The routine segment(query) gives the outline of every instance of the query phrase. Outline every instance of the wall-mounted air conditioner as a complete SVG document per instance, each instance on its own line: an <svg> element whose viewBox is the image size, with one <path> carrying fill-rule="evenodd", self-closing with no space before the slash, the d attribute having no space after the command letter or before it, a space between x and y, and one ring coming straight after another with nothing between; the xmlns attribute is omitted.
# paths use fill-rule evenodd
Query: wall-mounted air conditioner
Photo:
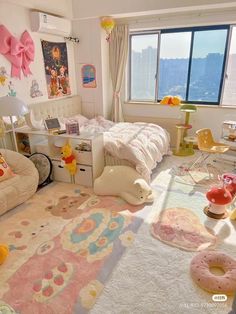
<svg viewBox="0 0 236 314"><path fill-rule="evenodd" d="M71 21L67 19L50 15L46 13L34 11L30 13L31 29L33 32L37 32L53 34L65 37L70 35L71 31Z"/></svg>

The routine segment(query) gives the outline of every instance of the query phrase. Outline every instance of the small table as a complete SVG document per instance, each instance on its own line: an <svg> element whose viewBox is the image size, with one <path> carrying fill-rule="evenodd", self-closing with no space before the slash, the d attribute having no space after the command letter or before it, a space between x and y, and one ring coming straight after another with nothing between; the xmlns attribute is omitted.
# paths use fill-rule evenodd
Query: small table
<svg viewBox="0 0 236 314"><path fill-rule="evenodd" d="M184 145L184 134L187 129L191 129L192 127L191 125L187 124L176 124L177 132L176 149L174 151L174 155L181 156L185 156L185 147L183 147ZM181 146L182 144L182 148Z"/></svg>
<svg viewBox="0 0 236 314"><path fill-rule="evenodd" d="M197 137L193 136L186 136L185 138L184 136L184 140L188 145L188 150L189 154L194 154L194 150L193 147L194 144L197 144Z"/></svg>

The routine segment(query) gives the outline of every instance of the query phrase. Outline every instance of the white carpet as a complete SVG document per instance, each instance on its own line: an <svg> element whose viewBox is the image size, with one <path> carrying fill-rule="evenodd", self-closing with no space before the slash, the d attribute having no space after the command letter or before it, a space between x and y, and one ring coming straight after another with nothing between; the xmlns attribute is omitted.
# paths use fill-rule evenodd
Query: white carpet
<svg viewBox="0 0 236 314"><path fill-rule="evenodd" d="M149 228L154 216L161 208L167 196L166 191L163 191L153 205L153 210L141 227L132 246L126 252L111 275L110 279L106 285L103 293L98 300L91 312L93 314L114 314L118 313L147 314L151 313L160 314L226 314L230 311L233 298L229 297L227 302L221 303L216 303L212 301L212 295L204 291L194 284L189 275L189 267L191 259L197 253L183 251L177 248L171 247L153 238L150 234ZM236 258L236 231L236 223L232 224L229 220L224 220L218 221L206 218L207 225L212 227L221 238L222 242L217 246L216 250L221 250ZM172 157L168 157L161 165L160 171L172 167L174 163L183 162L183 158ZM171 181L171 176L165 176L166 180L162 180L163 171L153 182L153 186L157 185L168 186L168 180ZM189 197L189 206L191 206L192 197ZM195 187L193 193L197 192ZM190 159L184 158L185 161Z"/></svg>

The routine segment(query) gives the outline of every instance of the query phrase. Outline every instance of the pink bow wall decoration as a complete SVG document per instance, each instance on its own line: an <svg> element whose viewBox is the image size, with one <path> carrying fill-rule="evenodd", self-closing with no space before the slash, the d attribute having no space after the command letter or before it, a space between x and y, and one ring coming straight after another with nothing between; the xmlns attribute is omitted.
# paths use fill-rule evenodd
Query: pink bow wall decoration
<svg viewBox="0 0 236 314"><path fill-rule="evenodd" d="M21 78L21 69L25 77L26 75L32 74L29 67L30 63L34 60L34 54L35 52L34 43L28 31L23 32L21 36L20 40L14 37L7 29L4 25L0 25L0 53L4 55L8 59L12 65L11 72L11 76L14 77Z"/></svg>

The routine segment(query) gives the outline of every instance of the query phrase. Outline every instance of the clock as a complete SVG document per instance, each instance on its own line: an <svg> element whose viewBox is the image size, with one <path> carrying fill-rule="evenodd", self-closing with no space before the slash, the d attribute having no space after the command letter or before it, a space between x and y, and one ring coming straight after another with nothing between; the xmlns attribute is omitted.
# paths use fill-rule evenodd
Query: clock
<svg viewBox="0 0 236 314"><path fill-rule="evenodd" d="M34 164L39 174L39 182L38 186L41 187L46 185L53 181L51 180L52 168L52 163L50 159L47 155L40 153L33 153L29 158Z"/></svg>

